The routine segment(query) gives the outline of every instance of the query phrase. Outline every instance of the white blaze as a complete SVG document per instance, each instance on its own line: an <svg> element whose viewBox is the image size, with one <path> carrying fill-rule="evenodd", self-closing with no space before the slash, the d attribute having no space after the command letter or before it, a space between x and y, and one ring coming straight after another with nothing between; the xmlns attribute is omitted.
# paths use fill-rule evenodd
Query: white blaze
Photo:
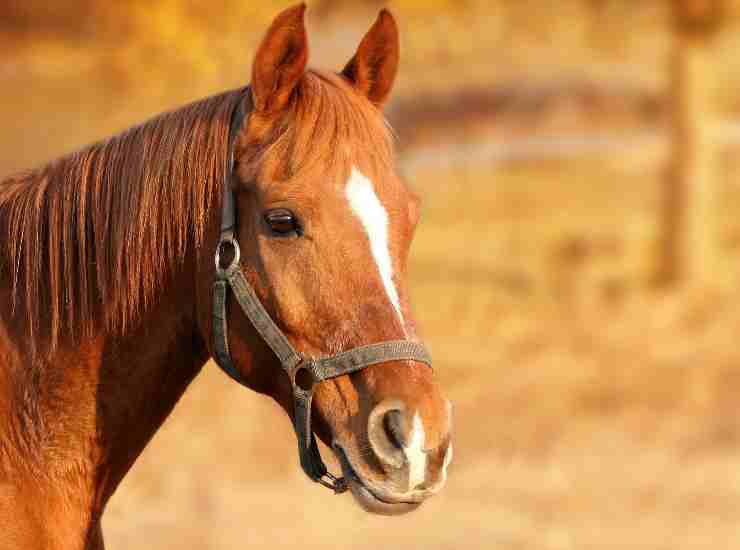
<svg viewBox="0 0 740 550"><path fill-rule="evenodd" d="M409 490L412 490L425 481L426 475L426 467L427 455L424 450L425 436L425 431L420 416L416 413L413 419L412 428L408 445L403 448L407 458L409 467Z"/></svg>
<svg viewBox="0 0 740 550"><path fill-rule="evenodd" d="M402 328L405 324L401 310L399 296L393 281L393 270L389 247L388 232L389 219L386 211L375 193L372 182L353 166L346 188L346 195L352 211L359 219L368 236L371 252L379 271L386 292L399 317ZM425 432L421 418L417 412L413 419L409 442L403 449L409 465L409 491L413 489L424 482L426 478L427 455L424 450Z"/></svg>
<svg viewBox="0 0 740 550"><path fill-rule="evenodd" d="M447 470L452 460L453 456L453 448L451 443L447 449L443 464L441 482L441 487L446 482L447 476Z"/></svg>
<svg viewBox="0 0 740 550"><path fill-rule="evenodd" d="M393 281L393 271L389 248L388 233L389 222L387 213L377 196L370 180L353 167L346 188L346 195L353 213L359 218L368 236L372 255L377 265L385 290L401 321L401 326L405 325L402 316L399 297Z"/></svg>
<svg viewBox="0 0 740 550"><path fill-rule="evenodd" d="M452 443L450 443L446 452L445 456L443 460L442 473L440 482L439 487L440 488L445 484L447 477L447 470L453 458L453 448ZM452 403L447 399L447 407L449 428L451 431L452 425Z"/></svg>

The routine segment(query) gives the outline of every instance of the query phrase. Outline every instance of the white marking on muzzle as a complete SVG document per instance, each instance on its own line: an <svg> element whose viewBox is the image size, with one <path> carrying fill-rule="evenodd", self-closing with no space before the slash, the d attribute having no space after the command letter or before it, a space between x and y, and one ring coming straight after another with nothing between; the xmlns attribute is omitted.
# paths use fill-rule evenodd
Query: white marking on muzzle
<svg viewBox="0 0 740 550"><path fill-rule="evenodd" d="M402 328L405 324L401 310L399 297L393 281L393 271L388 238L388 228L389 222L387 213L377 196L370 180L358 171L356 167L352 167L351 174L346 186L346 195L352 210L361 222L368 236L371 252L376 263L387 294L400 319Z"/></svg>
<svg viewBox="0 0 740 550"><path fill-rule="evenodd" d="M453 457L453 446L451 442L447 448L443 462L439 487L440 489L446 483L447 475L447 471L449 466L452 461ZM452 404L448 399L446 405L447 408L449 428L450 432L452 428Z"/></svg>
<svg viewBox="0 0 740 550"><path fill-rule="evenodd" d="M450 443L446 452L445 457L443 462L442 475L442 483L446 482L447 474L447 470L453 458L453 447L451 443Z"/></svg>
<svg viewBox="0 0 740 550"><path fill-rule="evenodd" d="M409 490L412 490L424 482L426 478L426 466L427 456L424 450L425 436L425 432L422 421L418 413L413 416L412 428L408 445L403 448L408 462L409 470Z"/></svg>

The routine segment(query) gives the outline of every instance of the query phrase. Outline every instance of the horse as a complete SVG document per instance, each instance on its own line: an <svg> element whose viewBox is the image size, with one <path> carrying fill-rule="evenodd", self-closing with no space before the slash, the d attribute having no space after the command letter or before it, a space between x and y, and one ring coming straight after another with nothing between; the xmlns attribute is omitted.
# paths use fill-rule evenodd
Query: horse
<svg viewBox="0 0 740 550"><path fill-rule="evenodd" d="M451 457L451 407L438 386L417 329L405 284L409 249L420 214L419 199L395 172L392 133L381 112L395 81L399 59L399 34L393 15L383 10L344 69L337 73L309 68L304 3L281 12L273 21L255 54L250 84L180 108L34 170L9 177L0 183L0 542L0 548L103 549L101 518L111 495L196 376L212 358L242 385L274 399L295 424L301 465L310 478L340 493L349 490L359 505L372 513L401 514L415 509L444 486ZM335 454L344 477L331 476L320 457L316 436Z"/></svg>

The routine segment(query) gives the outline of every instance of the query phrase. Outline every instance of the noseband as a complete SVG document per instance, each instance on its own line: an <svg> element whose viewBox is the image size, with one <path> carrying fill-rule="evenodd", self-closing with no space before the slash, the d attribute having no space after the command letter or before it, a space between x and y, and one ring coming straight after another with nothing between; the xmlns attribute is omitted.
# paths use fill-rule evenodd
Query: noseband
<svg viewBox="0 0 740 550"><path fill-rule="evenodd" d="M348 490L344 478L338 478L329 473L321 457L311 425L311 406L314 388L320 382L359 371L373 365L395 361L416 361L431 366L431 359L423 344L406 340L387 341L358 347L332 355L318 358L304 356L294 349L285 335L273 321L240 269L240 250L236 235L236 213L231 181L234 166L233 141L248 114L245 104L251 109L251 94L248 88L245 96L232 116L229 145L228 168L225 177L220 240L215 253L215 280L213 284L213 341L215 360L225 373L242 385L247 385L231 358L228 339L227 302L230 290L258 333L275 354L292 385L294 408L293 421L297 439L301 466L309 478L339 493ZM223 258L231 258L225 266Z"/></svg>

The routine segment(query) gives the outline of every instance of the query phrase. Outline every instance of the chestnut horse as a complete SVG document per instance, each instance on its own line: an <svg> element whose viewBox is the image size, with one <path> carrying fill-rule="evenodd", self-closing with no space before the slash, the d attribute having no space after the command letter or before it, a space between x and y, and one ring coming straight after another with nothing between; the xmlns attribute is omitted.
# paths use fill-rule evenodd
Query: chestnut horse
<svg viewBox="0 0 740 550"><path fill-rule="evenodd" d="M265 321L300 358L316 361L379 346L383 353L360 368L316 379L309 437L315 433L336 455L355 500L368 511L390 514L409 512L442 487L451 456L449 403L443 398L423 357L404 282L408 251L418 219L418 200L393 171L392 141L381 111L397 72L399 44L395 20L384 10L340 74L307 70L308 49L302 4L279 14L262 41L254 60L251 86L209 98L164 115L86 149L0 183L0 548L45 549L103 548L100 518L116 487L208 359L218 355L213 281L223 269L214 265L224 217L234 216L233 236L242 253L231 261ZM290 379L259 323L239 307L243 297L235 286L224 296L223 338L228 338L228 363L232 376L255 391L271 396L293 418L303 382ZM382 347L391 340L395 349L415 350L394 355Z"/></svg>

